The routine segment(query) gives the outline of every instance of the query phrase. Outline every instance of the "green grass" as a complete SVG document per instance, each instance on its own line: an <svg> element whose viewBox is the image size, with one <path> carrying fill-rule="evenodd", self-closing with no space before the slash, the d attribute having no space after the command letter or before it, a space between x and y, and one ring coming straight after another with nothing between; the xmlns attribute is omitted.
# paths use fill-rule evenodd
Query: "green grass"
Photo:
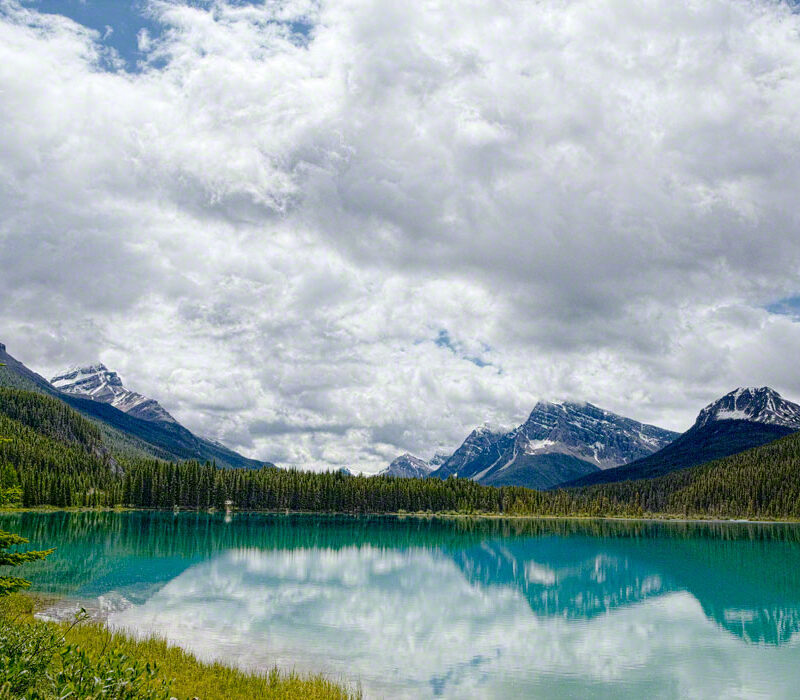
<svg viewBox="0 0 800 700"><path fill-rule="evenodd" d="M305 676L282 673L274 669L263 675L246 673L220 664L204 664L190 654L159 639L136 640L119 633L110 633L102 624L83 624L70 631L69 640L94 654L107 647L113 647L130 657L157 664L159 677L172 680L172 693L179 698L198 697L202 700L269 699L291 700L295 698L311 700L347 699L357 696L353 693L349 693L341 686L320 676Z"/></svg>
<svg viewBox="0 0 800 700"><path fill-rule="evenodd" d="M144 688L168 689L168 696L183 699L198 698L202 700L346 700L361 698L361 693L318 675L307 676L271 670L263 674L243 672L217 663L208 664L200 662L192 655L159 639L135 639L120 633L111 633L102 623L84 622L73 626L36 621L33 616L35 610L45 606L48 601L28 594L15 594L0 600L0 661L8 667L14 668L14 654L21 655L19 642L14 646L14 640L30 640L28 647L48 648L43 664L41 651L17 661L17 669L39 668L41 677L35 686L36 692L27 691L25 697L47 699L61 696L51 690L47 677L62 677L60 689L66 683L63 678L79 668L103 669L108 676L119 675L135 676ZM16 696L7 689L4 694L2 683L10 681L0 672L0 700ZM38 640L64 640L63 644L54 649ZM98 694L92 698L117 698L116 694ZM130 672L131 668L138 669L138 674ZM147 668L156 670L148 675Z"/></svg>

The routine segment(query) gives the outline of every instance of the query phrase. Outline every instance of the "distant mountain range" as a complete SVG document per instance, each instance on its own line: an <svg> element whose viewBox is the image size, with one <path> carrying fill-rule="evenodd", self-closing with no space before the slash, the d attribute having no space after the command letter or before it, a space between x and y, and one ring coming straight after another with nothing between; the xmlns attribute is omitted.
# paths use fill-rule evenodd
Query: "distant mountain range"
<svg viewBox="0 0 800 700"><path fill-rule="evenodd" d="M738 388L702 409L692 427L664 448L649 456L601 473L590 474L563 484L568 487L657 477L673 471L701 464L732 455L763 445L800 429L800 405L786 400L770 387L755 388Z"/></svg>
<svg viewBox="0 0 800 700"><path fill-rule="evenodd" d="M525 486L537 489L582 487L597 484L656 477L762 446L800 429L800 405L786 400L770 387L736 389L701 410L694 425L682 434L638 422L587 403L539 401L524 424L510 430L485 426L474 429L452 455L437 455L429 462L407 453L400 456L378 474L406 478L468 478L488 486ZM75 409L101 426L105 443L117 452L144 455L161 459L215 461L219 466L254 468L274 465L245 457L215 441L197 436L180 424L157 401L125 387L119 375L100 363L69 369L48 381L8 354L5 345L0 347L0 385L47 394Z"/></svg>
<svg viewBox="0 0 800 700"><path fill-rule="evenodd" d="M738 388L705 407L690 430L680 434L620 416L587 403L539 401L524 424L511 430L484 425L472 431L450 457L438 456L429 463L408 453L399 457L378 474L416 478L456 476L495 486L514 485L540 489L571 487L655 477L729 456L763 445L800 429L800 406L784 399L770 387Z"/></svg>
<svg viewBox="0 0 800 700"><path fill-rule="evenodd" d="M275 466L270 463L247 458L217 442L197 436L180 424L154 400L125 389L117 374L98 364L71 370L55 377L56 386L7 353L6 346L0 342L0 365L0 385L49 395L67 404L99 425L104 434L104 439L118 451L170 460L187 460L212 461L223 467L258 468L264 466Z"/></svg>
<svg viewBox="0 0 800 700"><path fill-rule="evenodd" d="M431 474L435 477L446 478L452 475L472 479L486 485L520 485L543 489L588 474L611 468L653 453L677 438L677 433L635 421L586 403L540 401L524 423L511 431L499 430L484 426L472 431L461 446Z"/></svg>

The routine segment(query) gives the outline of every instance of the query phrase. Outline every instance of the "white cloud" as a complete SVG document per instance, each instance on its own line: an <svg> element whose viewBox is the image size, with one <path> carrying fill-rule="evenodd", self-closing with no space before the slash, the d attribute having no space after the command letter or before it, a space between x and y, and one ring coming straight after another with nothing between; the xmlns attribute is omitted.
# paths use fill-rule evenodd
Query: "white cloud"
<svg viewBox="0 0 800 700"><path fill-rule="evenodd" d="M792 398L800 398L800 382L789 359L800 345L800 325L758 307L798 291L800 231L794 204L799 179L800 19L783 3L710 0L678 5L664 0L427 4L423 8L373 0L189 6L178 2L150 2L149 11L165 32L139 37L148 61L139 73L107 72L93 31L5 0L0 8L0 249L3 339L12 353L44 373L99 356L137 390L154 396L190 427L266 459L315 467L344 464L376 470L397 453L453 449L475 423L521 421L537 396L584 398L634 417L684 429L700 406L738 384L771 384ZM444 328L458 351L433 343ZM306 37L291 33L294 20L312 26Z"/></svg>

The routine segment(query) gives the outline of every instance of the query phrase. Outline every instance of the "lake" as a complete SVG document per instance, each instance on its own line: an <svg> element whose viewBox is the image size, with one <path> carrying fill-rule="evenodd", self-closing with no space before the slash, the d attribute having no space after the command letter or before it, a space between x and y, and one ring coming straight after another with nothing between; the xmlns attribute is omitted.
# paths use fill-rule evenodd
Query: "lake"
<svg viewBox="0 0 800 700"><path fill-rule="evenodd" d="M0 528L24 535L38 548L59 547L47 561L23 568L36 590L65 596L51 614L65 616L81 605L105 618L110 626L140 634L157 634L199 656L251 669L281 668L324 673L333 679L360 684L366 697L447 698L797 698L800 686L800 526L785 525L669 523L565 520L500 520L238 514L64 512L0 514Z"/></svg>

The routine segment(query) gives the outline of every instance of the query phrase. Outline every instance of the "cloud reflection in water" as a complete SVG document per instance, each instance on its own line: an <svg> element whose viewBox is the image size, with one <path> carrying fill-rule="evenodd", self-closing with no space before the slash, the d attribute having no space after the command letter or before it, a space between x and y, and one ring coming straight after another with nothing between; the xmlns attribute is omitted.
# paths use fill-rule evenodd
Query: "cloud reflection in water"
<svg viewBox="0 0 800 700"><path fill-rule="evenodd" d="M109 625L162 636L203 658L225 660L246 668L263 669L278 663L281 668L316 672L323 669L334 678L360 682L368 697L574 697L591 693L593 697L791 697L800 657L796 642L777 648L746 644L708 619L698 601L689 592L663 592L657 579L645 578L636 583L648 590L630 591L632 600L642 601L587 618L535 614L528 599L513 585L486 585L465 575L456 562L440 551L421 549L392 550L357 545L337 550L308 548L290 551L234 550L190 567L145 602L111 615ZM521 573L544 587L555 585L555 571L540 562L521 562Z"/></svg>

